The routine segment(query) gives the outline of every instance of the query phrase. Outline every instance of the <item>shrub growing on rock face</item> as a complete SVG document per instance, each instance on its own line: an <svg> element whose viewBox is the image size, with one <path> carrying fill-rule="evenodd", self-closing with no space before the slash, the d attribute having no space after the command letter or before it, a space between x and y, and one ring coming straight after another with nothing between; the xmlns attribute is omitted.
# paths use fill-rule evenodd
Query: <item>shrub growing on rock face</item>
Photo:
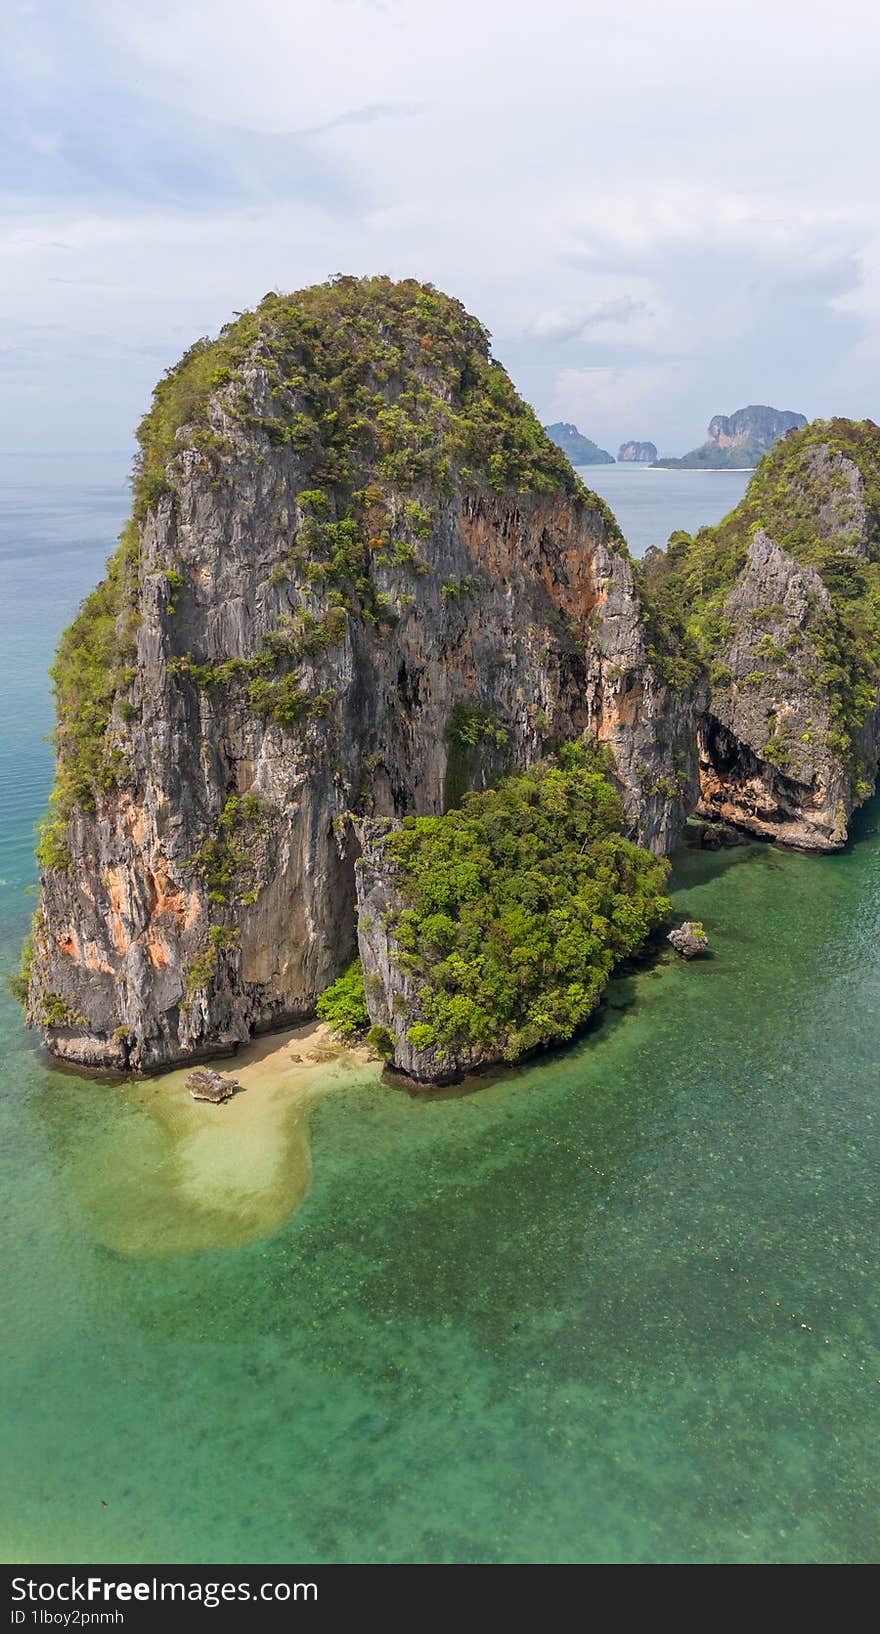
<svg viewBox="0 0 880 1634"><path fill-rule="evenodd" d="M366 1037L367 1044L371 1046L380 1057L389 1061L394 1055L395 1041L389 1029L381 1025L376 1025L369 1028Z"/></svg>
<svg viewBox="0 0 880 1634"><path fill-rule="evenodd" d="M318 1018L328 1023L334 1033L344 1038L353 1038L361 1036L369 1026L369 1017L366 1004L363 974L359 960L355 959L338 979L326 989L317 1002L316 1011Z"/></svg>
<svg viewBox="0 0 880 1634"><path fill-rule="evenodd" d="M538 1045L568 1038L592 1012L616 964L637 949L668 914L667 863L632 844L622 834L623 809L608 777L609 763L600 749L577 743L490 791L465 797L460 808L441 817L409 818L384 842L403 909L390 929L399 947L398 962L416 987L418 1013L411 1020L406 1037L416 1048L451 1053L474 1047L512 1060Z"/></svg>

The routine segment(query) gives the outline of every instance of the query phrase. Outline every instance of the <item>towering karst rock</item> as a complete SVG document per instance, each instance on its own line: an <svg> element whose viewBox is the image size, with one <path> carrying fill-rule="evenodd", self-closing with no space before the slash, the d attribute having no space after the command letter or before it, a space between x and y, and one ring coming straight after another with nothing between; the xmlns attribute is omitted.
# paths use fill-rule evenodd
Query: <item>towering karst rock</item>
<svg viewBox="0 0 880 1634"><path fill-rule="evenodd" d="M646 619L624 543L609 510L582 486L489 353L487 333L458 303L418 283L343 278L287 298L271 295L210 342L199 342L160 383L141 429L133 515L102 585L88 598L61 643L54 673L58 713L56 790L39 846L43 878L27 971L29 1016L57 1055L86 1064L144 1069L227 1050L256 1031L305 1017L355 949L357 819L437 813L506 769L532 764L550 744L588 732L610 746L631 835L658 853L669 849L695 791L695 687L656 615Z"/></svg>
<svg viewBox="0 0 880 1634"><path fill-rule="evenodd" d="M620 445L617 458L619 463L631 463L652 464L656 463L658 456L657 446L651 441L630 440Z"/></svg>
<svg viewBox="0 0 880 1634"><path fill-rule="evenodd" d="M807 849L828 850L844 844L851 811L870 793L880 751L880 430L873 424L834 420L793 431L761 462L740 505L719 526L672 537L667 553L651 553L643 568L647 586L671 612L687 620L709 670L712 700L700 726L701 810L759 834Z"/></svg>
<svg viewBox="0 0 880 1634"><path fill-rule="evenodd" d="M804 415L791 411L780 411L764 405L750 405L729 416L720 414L711 417L705 443L678 458L665 458L658 461L661 466L683 468L742 468L755 465L782 438L792 431L807 425Z"/></svg>

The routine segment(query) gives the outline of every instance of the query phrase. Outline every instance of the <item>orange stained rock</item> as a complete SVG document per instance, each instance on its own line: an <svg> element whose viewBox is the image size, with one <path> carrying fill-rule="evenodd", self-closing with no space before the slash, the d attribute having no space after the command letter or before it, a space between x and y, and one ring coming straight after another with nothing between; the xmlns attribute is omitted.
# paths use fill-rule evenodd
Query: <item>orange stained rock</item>
<svg viewBox="0 0 880 1634"><path fill-rule="evenodd" d="M168 967L171 963L172 957L161 935L150 926L144 934L144 941L149 961L154 968Z"/></svg>
<svg viewBox="0 0 880 1634"><path fill-rule="evenodd" d="M614 729L621 726L632 727L637 723L639 711L639 692L635 688L628 692L615 695L608 717L608 735ZM599 737L605 735L600 727Z"/></svg>
<svg viewBox="0 0 880 1634"><path fill-rule="evenodd" d="M126 880L122 869L118 867L106 869L103 876L103 883L107 893L110 908L109 919L109 927L115 948L120 955L124 955L130 946L132 938L123 920L123 902L127 897Z"/></svg>
<svg viewBox="0 0 880 1634"><path fill-rule="evenodd" d="M94 941L88 941L83 944L81 959L82 966L87 970L97 973L107 974L111 976L115 974L114 968L107 961L98 943Z"/></svg>
<svg viewBox="0 0 880 1634"><path fill-rule="evenodd" d="M503 581L522 567L523 539L527 531L530 538L540 540L545 533L553 543L554 572L550 568L546 553L541 549L535 566L540 580L552 602L577 622L586 619L604 594L597 589L591 543L580 509L569 503L561 508L555 495L552 504L542 503L530 505L527 515L516 507L481 501L463 507L459 519L459 530L473 560L485 566L493 578Z"/></svg>
<svg viewBox="0 0 880 1634"><path fill-rule="evenodd" d="M188 904L187 894L172 880L167 859L160 855L155 861L152 869L146 876L147 900L151 919L164 915L169 915L176 919L180 925L186 923Z"/></svg>

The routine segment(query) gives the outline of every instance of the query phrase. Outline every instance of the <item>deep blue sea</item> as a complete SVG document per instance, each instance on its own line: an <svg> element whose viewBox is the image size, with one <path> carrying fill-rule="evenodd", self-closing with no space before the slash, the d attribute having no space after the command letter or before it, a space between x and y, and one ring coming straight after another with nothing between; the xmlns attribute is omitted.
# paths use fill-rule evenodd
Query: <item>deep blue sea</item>
<svg viewBox="0 0 880 1634"><path fill-rule="evenodd" d="M0 1555L15 1562L862 1562L877 1559L880 1354L877 1221L880 1059L880 839L873 802L844 855L816 859L751 844L720 854L683 849L675 859L675 905L707 923L714 956L691 967L671 955L613 983L597 1024L576 1044L467 1092L411 1096L383 1084L375 1067L332 1065L304 1100L266 1056L247 1095L217 1110L189 1101L175 1077L112 1084L49 1065L6 992L0 1002L0 1401ZM98 576L126 511L126 459L0 460L0 673L5 706L0 739L0 958L12 967L33 905L32 829L50 786L48 665L60 629ZM681 526L716 520L739 496L733 475L610 469L583 473L609 498L637 552Z"/></svg>

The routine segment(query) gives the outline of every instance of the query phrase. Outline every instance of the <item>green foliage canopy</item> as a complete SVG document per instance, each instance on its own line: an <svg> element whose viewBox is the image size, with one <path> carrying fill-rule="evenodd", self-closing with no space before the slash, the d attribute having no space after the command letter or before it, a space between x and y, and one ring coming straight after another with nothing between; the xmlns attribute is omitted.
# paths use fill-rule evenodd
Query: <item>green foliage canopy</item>
<svg viewBox="0 0 880 1634"><path fill-rule="evenodd" d="M317 1016L328 1024L335 1033L344 1038L355 1038L363 1035L370 1026L366 1002L363 973L359 959L354 959L341 976L324 991L317 1001L316 1010Z"/></svg>
<svg viewBox="0 0 880 1634"><path fill-rule="evenodd" d="M439 817L409 818L385 840L404 907L392 930L400 949L399 962L417 983L419 1014L407 1034L414 1045L451 1054L470 1047L497 1049L510 1061L541 1044L568 1038L593 1010L617 962L637 950L668 914L667 863L634 845L621 835L622 807L608 777L609 763L603 750L578 743L484 793L467 795L459 808Z"/></svg>

